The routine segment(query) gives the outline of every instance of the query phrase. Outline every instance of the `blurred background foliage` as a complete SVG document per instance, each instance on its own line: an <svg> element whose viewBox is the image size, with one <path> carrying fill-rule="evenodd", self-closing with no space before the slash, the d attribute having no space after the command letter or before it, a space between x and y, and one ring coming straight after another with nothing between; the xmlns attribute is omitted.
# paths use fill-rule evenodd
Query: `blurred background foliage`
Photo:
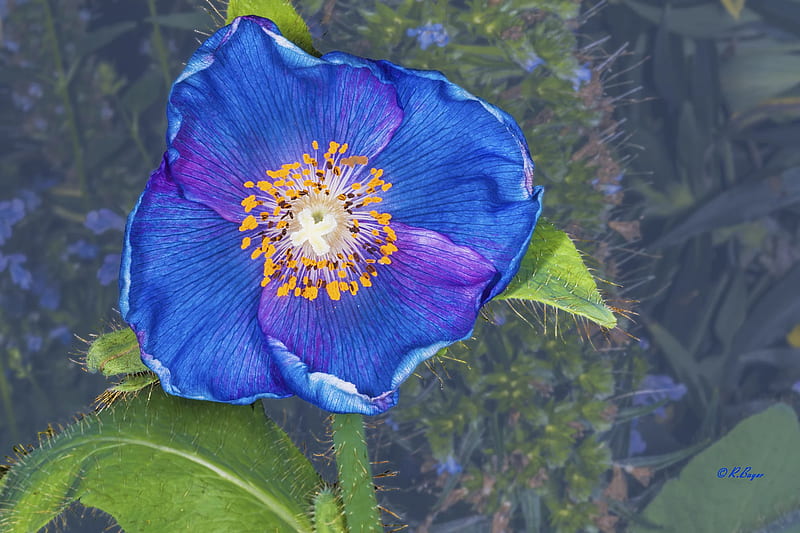
<svg viewBox="0 0 800 533"><path fill-rule="evenodd" d="M800 150L800 1L707 0L639 1L503 0L413 1L298 0L320 51L336 50L444 72L451 80L511 113L524 130L537 166L537 182L546 186L545 215L576 238L599 278L615 281L602 286L613 305L639 314L608 333L545 310L497 302L486 309L472 340L452 348L405 384L400 405L374 423L372 456L398 474L381 478L387 523L409 524L410 530L431 533L486 531L614 531L653 524L643 510L694 455L729 432L742 419L780 401L799 407L800 377ZM86 346L77 339L114 327L117 273L124 220L164 149L164 109L168 88L199 41L219 25L225 6L188 0L0 0L0 177L0 440L8 451L16 442L30 442L49 424L69 423L71 413L84 410L106 385L71 362ZM274 416L309 451L324 451L324 415L299 402L268 402ZM89 523L72 516L67 525L84 532Z"/></svg>

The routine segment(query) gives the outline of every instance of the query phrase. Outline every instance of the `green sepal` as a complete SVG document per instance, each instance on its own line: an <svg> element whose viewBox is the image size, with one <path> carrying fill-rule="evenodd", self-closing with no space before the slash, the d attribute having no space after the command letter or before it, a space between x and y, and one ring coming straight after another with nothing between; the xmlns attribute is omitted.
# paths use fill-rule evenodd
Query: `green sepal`
<svg viewBox="0 0 800 533"><path fill-rule="evenodd" d="M149 371L136 374L127 375L114 385L106 390L117 393L126 393L139 391L150 385L158 382L160 378L154 373Z"/></svg>
<svg viewBox="0 0 800 533"><path fill-rule="evenodd" d="M312 39L307 25L303 19L297 12L289 0L230 0L227 7L226 16L226 24L231 23L234 18L241 16L254 15L272 20L279 28L284 37L308 53L317 57L322 56L313 46Z"/></svg>
<svg viewBox="0 0 800 533"><path fill-rule="evenodd" d="M139 345L135 333L128 327L102 335L92 342L87 353L85 360L87 370L93 373L99 372L106 376L113 376L123 374L135 374L150 371L142 362Z"/></svg>
<svg viewBox="0 0 800 533"><path fill-rule="evenodd" d="M535 230L528 250L522 261L518 272L505 291L496 297L497 300L515 299L535 301L588 319L606 328L613 328L618 323L614 314L604 302L599 292L594 278L587 268L579 252L568 235L546 220L540 219Z"/></svg>
<svg viewBox="0 0 800 533"><path fill-rule="evenodd" d="M344 518L336 493L331 487L324 487L314 498L314 519L315 533L346 533Z"/></svg>
<svg viewBox="0 0 800 533"><path fill-rule="evenodd" d="M44 442L42 446L14 460L0 484L0 531L10 533L38 531L74 502L106 511L128 533L159 531L312 532L311 499L322 487L323 483L311 464L276 424L266 417L260 404L240 406L183 399L166 395L157 387L130 399L118 402L96 414L85 417Z"/></svg>

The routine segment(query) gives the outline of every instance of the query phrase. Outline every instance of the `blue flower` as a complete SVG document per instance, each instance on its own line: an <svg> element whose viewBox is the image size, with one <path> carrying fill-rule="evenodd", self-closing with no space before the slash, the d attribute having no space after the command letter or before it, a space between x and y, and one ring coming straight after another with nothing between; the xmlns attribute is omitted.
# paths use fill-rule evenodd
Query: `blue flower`
<svg viewBox="0 0 800 533"><path fill-rule="evenodd" d="M574 91L578 91L583 84L590 81L592 76L592 71L588 64L583 65L578 67L573 71L573 75L569 78L572 83Z"/></svg>
<svg viewBox="0 0 800 533"><path fill-rule="evenodd" d="M26 212L25 207L25 203L22 199L14 198L14 199L0 202L0 245L4 244L11 236L13 232L13 226L24 218Z"/></svg>
<svg viewBox="0 0 800 533"><path fill-rule="evenodd" d="M28 352L36 352L40 351L43 345L43 341L42 337L37 335L27 334L26 337L26 347Z"/></svg>
<svg viewBox="0 0 800 533"><path fill-rule="evenodd" d="M122 231L125 227L125 221L121 216L106 208L102 208L98 210L90 211L87 215L85 222L85 226L95 234L98 235L110 230L115 230Z"/></svg>
<svg viewBox="0 0 800 533"><path fill-rule="evenodd" d="M104 258L103 263L97 273L97 277L101 284L105 286L117 279L121 260L121 254L107 254Z"/></svg>
<svg viewBox="0 0 800 533"><path fill-rule="evenodd" d="M50 281L51 277L46 275L46 273L40 271L35 273L33 280L33 292L39 297L39 305L44 308L50 310L55 310L59 307L61 295L59 288Z"/></svg>
<svg viewBox="0 0 800 533"><path fill-rule="evenodd" d="M28 260L25 255L16 253L0 257L0 273L8 267L12 282L24 290L30 289L33 280L31 273L22 265Z"/></svg>
<svg viewBox="0 0 800 533"><path fill-rule="evenodd" d="M686 386L681 383L675 383L670 376L664 375L651 375L647 374L639 385L639 390L635 393L632 403L637 406L651 405L667 399L671 401L678 401L686 394L687 390ZM664 416L664 410L663 406L655 410L654 413L659 416Z"/></svg>
<svg viewBox="0 0 800 533"><path fill-rule="evenodd" d="M526 72L531 73L538 67L546 62L534 52L530 51L519 63L520 65Z"/></svg>
<svg viewBox="0 0 800 533"><path fill-rule="evenodd" d="M505 288L519 267L540 212L541 189L532 185L533 167L522 132L508 114L460 89L438 72L409 70L385 61L371 61L335 51L316 59L286 40L270 20L244 16L216 32L195 53L172 88L168 105L167 152L128 219L120 276L120 311L138 335L144 362L159 375L163 389L174 395L239 404L296 395L329 411L377 414L396 404L398 388L417 365L447 345L469 337L481 307Z"/></svg>
<svg viewBox="0 0 800 533"><path fill-rule="evenodd" d="M636 425L637 420L633 420L632 423L629 436L628 455L630 456L639 455L645 452L647 448L647 444Z"/></svg>
<svg viewBox="0 0 800 533"><path fill-rule="evenodd" d="M416 37L419 45L422 50L426 50L431 44L435 44L439 47L444 47L449 41L449 36L441 23L429 24L431 23L415 28L408 28L405 34L410 37Z"/></svg>
<svg viewBox="0 0 800 533"><path fill-rule="evenodd" d="M76 242L68 245L67 250L68 254L75 255L79 258L85 260L89 260L95 258L97 255L99 250L97 246L81 239Z"/></svg>
<svg viewBox="0 0 800 533"><path fill-rule="evenodd" d="M66 325L62 325L54 328L50 330L48 334L48 338L52 339L56 339L60 341L63 345L69 345L72 341L72 335L69 329Z"/></svg>
<svg viewBox="0 0 800 533"><path fill-rule="evenodd" d="M462 467L455 459L452 455L449 455L444 462L439 462L436 467L437 475L441 476L444 472L450 475L455 475L462 472Z"/></svg>

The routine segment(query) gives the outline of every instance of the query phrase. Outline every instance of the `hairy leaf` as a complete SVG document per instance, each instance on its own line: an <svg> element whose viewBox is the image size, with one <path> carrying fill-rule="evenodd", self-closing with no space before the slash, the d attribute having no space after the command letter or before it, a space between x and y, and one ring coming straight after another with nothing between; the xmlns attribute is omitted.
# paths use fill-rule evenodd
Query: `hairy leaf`
<svg viewBox="0 0 800 533"><path fill-rule="evenodd" d="M307 512L320 480L311 465L276 424L264 416L261 406L238 406L168 397L158 387L131 400L120 402L96 415L88 416L42 444L40 448L19 458L6 474L0 493L0 530L10 533L38 531L74 501L100 509L112 515L127 533L142 531L287 531L313 531Z"/></svg>
<svg viewBox="0 0 800 533"><path fill-rule="evenodd" d="M497 299L519 299L536 301L588 319L606 328L616 327L616 318L613 313L605 304L597 288L595 280L588 270L580 254L569 236L545 220L539 220L528 250L521 263L519 271L508 287Z"/></svg>

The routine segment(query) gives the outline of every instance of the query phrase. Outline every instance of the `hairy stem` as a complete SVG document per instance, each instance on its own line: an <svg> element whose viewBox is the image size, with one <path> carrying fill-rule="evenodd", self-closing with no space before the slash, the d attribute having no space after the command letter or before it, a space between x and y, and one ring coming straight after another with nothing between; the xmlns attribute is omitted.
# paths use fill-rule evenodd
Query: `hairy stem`
<svg viewBox="0 0 800 533"><path fill-rule="evenodd" d="M380 519L366 443L362 416L355 414L335 414L333 418L332 428L334 445L339 481L339 487L348 531L352 533L379 533L383 531Z"/></svg>

